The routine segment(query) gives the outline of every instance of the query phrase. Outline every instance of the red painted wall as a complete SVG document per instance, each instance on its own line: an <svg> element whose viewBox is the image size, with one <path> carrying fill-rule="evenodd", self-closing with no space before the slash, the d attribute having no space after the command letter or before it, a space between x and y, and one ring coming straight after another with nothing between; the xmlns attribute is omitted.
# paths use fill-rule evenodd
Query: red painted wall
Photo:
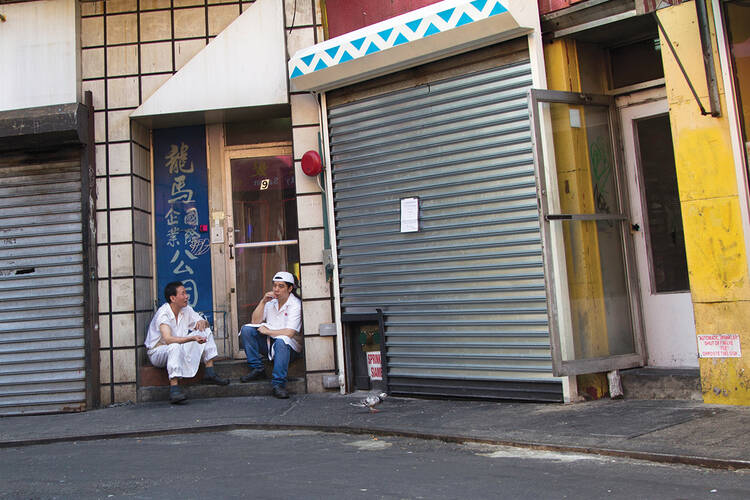
<svg viewBox="0 0 750 500"><path fill-rule="evenodd" d="M562 9L568 7L573 4L578 3L585 0L538 0L539 12L543 14Z"/></svg>
<svg viewBox="0 0 750 500"><path fill-rule="evenodd" d="M437 2L440 0L325 0L329 39L376 23ZM586 0L538 0L540 15L565 8L571 5Z"/></svg>
<svg viewBox="0 0 750 500"><path fill-rule="evenodd" d="M329 39L334 37L353 31L425 6L438 2L440 0L325 0L326 8Z"/></svg>

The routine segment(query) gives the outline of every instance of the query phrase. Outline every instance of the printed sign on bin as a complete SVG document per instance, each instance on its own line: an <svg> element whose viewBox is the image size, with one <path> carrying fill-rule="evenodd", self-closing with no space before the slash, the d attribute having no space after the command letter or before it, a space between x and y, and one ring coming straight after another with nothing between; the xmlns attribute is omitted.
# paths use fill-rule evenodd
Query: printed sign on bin
<svg viewBox="0 0 750 500"><path fill-rule="evenodd" d="M371 351L366 353L367 359L368 373L370 380L382 380L382 375L381 352Z"/></svg>

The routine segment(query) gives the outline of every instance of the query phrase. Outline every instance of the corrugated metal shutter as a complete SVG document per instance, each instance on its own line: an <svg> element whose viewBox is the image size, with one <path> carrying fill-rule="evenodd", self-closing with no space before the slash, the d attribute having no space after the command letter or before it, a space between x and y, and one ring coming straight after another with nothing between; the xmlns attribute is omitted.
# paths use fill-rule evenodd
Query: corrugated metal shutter
<svg viewBox="0 0 750 500"><path fill-rule="evenodd" d="M523 61L330 107L329 122L342 305L344 314L384 310L389 388L393 393L562 401L562 385L552 372L527 94L532 82L529 61ZM400 233L400 198L420 197L420 232Z"/></svg>
<svg viewBox="0 0 750 500"><path fill-rule="evenodd" d="M54 160L37 156L16 155L0 158L0 326L0 415L82 410L85 406L86 398L85 374L83 259L81 209L81 160L70 155Z"/></svg>

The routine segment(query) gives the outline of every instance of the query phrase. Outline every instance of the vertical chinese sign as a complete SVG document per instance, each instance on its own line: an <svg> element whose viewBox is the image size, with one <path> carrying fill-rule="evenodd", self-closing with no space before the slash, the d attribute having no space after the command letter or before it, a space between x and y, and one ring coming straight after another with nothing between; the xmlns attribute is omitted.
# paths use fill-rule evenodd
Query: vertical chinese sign
<svg viewBox="0 0 750 500"><path fill-rule="evenodd" d="M183 282L190 297L190 305L197 311L210 314L212 308L212 281L209 234L207 230L209 222L207 169L205 128L200 126L153 130L154 172L155 241L158 296L161 298L165 285L173 280Z"/></svg>

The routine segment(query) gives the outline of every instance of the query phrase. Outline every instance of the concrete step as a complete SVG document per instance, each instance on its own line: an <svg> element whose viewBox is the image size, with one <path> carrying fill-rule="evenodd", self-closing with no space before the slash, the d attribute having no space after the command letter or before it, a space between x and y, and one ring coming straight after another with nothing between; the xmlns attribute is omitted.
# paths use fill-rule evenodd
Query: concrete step
<svg viewBox="0 0 750 500"><path fill-rule="evenodd" d="M268 396L272 395L270 380L265 380L242 383L237 379L233 379L229 385L221 386L200 383L182 386L189 399L200 399L222 397L261 396ZM167 401L169 396L169 386L148 386L138 388L138 402ZM288 380L286 387L290 394L306 394L305 379L295 378Z"/></svg>
<svg viewBox="0 0 750 500"><path fill-rule="evenodd" d="M645 367L620 371L624 397L628 399L645 399L649 400L658 399L687 400L702 401L702 395L699 369L673 369Z"/></svg>
<svg viewBox="0 0 750 500"><path fill-rule="evenodd" d="M248 373L249 369L246 360L219 360L214 363L215 370L221 377L230 379L230 385L222 386L201 383L205 368L201 365L195 377L181 380L180 384L189 398L196 399L220 397L256 396L271 395L270 379L273 366L271 361L264 364L267 380L256 381L247 383L240 383L240 377ZM140 381L138 393L138 402L161 401L168 401L169 385L166 369L148 365L140 367ZM304 363L301 359L291 363L289 367L289 376L286 388L292 394L306 394Z"/></svg>

